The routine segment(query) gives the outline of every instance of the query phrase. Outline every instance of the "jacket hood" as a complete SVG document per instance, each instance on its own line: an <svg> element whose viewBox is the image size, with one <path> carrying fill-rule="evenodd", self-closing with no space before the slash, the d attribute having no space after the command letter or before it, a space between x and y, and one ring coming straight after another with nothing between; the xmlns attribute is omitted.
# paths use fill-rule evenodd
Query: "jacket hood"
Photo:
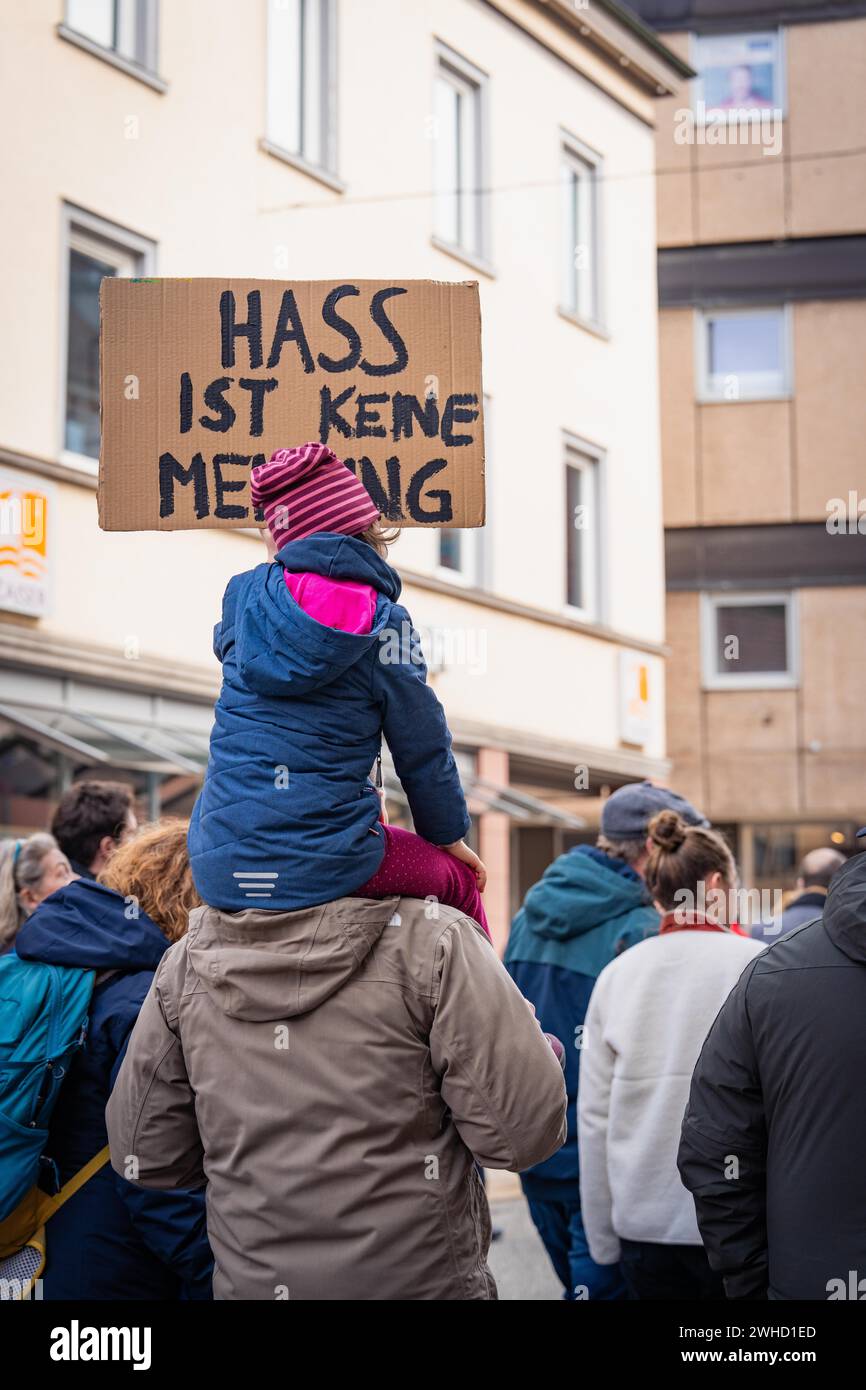
<svg viewBox="0 0 866 1390"><path fill-rule="evenodd" d="M400 581L395 571L367 544L355 538L326 533L289 543L279 551L275 561L252 570L242 610L238 614L234 636L239 673L245 684L262 695L300 697L331 683L375 645L389 620L392 604L400 593ZM380 593L370 633L352 634L329 628L307 615L294 599L285 582L283 568L296 572L312 572L334 579L368 584Z"/></svg>
<svg viewBox="0 0 866 1390"><path fill-rule="evenodd" d="M831 881L823 914L823 923L828 935L836 946L850 958L859 963L866 964L866 853L860 853L840 868Z"/></svg>
<svg viewBox="0 0 866 1390"><path fill-rule="evenodd" d="M15 939L15 949L20 958L70 967L123 971L154 970L170 943L150 917L140 911L136 917L127 917L128 905L124 897L94 880L79 879L58 890L43 901L26 921Z"/></svg>
<svg viewBox="0 0 866 1390"><path fill-rule="evenodd" d="M652 905L645 886L638 875L620 860L612 858L589 846L579 846L556 860L527 895L524 905L526 928L540 937L553 940L563 940L579 936L639 908Z"/></svg>
<svg viewBox="0 0 866 1390"><path fill-rule="evenodd" d="M207 906L192 911L187 939L188 960L194 972L216 1006L227 1015L250 1022L283 1020L312 1012L336 992L357 972L394 916L399 898L379 900L345 899L293 912L251 910L229 914Z"/></svg>
<svg viewBox="0 0 866 1390"><path fill-rule="evenodd" d="M368 543L355 537L331 533L321 533L285 544L275 557L287 570L294 572L312 572L334 579L368 584L392 601L397 601L401 591L401 582L398 574Z"/></svg>

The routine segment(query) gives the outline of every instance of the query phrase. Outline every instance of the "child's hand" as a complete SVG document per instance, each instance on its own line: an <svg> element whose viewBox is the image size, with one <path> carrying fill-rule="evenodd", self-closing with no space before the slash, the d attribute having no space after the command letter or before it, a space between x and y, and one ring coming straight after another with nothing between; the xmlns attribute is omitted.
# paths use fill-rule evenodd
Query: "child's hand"
<svg viewBox="0 0 866 1390"><path fill-rule="evenodd" d="M479 892L483 893L485 889L487 880L487 871L485 865L463 840L460 840L441 847L456 858L465 863L475 872Z"/></svg>
<svg viewBox="0 0 866 1390"><path fill-rule="evenodd" d="M565 1051L564 1046L560 1040L554 1034L547 1032L542 1029L543 1034L555 1056L562 1070L565 1071ZM537 1017L536 1009L533 1003L524 997L524 1001L541 1029L541 1024Z"/></svg>

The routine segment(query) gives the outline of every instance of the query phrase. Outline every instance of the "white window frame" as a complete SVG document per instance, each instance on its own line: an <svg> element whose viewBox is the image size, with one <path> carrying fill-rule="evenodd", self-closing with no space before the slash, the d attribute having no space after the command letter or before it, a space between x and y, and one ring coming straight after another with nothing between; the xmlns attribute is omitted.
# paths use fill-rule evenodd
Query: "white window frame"
<svg viewBox="0 0 866 1390"><path fill-rule="evenodd" d="M799 597L796 590L764 591L715 590L701 593L700 604L702 687L707 690L733 690L792 689L799 687L800 675L799 627ZM717 610L721 607L744 607L774 604L784 606L786 613L786 640L788 667L786 672L719 672L716 663L716 642Z"/></svg>
<svg viewBox="0 0 866 1390"><path fill-rule="evenodd" d="M152 241L73 205L64 203L62 213L60 287L61 293L59 322L60 336L59 425L58 457L64 463L92 475L98 475L98 459L70 450L66 446L69 309L70 280L69 275L70 251L76 250L127 270L137 277L154 274L156 261L156 247Z"/></svg>
<svg viewBox="0 0 866 1390"><path fill-rule="evenodd" d="M70 0L66 0L64 7L64 20L59 29L63 37L72 39L98 56L104 57L120 66L127 66L147 74L157 74L158 57L159 0L120 0L107 0L112 10L113 28L117 29L117 23L138 23L141 56L131 56L113 43L106 45L74 25L71 13Z"/></svg>
<svg viewBox="0 0 866 1390"><path fill-rule="evenodd" d="M470 587L482 587L481 575L483 551L482 532L481 528L438 528L436 536L437 557L441 555L441 546L442 534L448 529L453 534L455 530L461 541L461 564L459 569L452 568L441 563L441 559L437 559L435 570L436 576L446 581Z"/></svg>
<svg viewBox="0 0 866 1390"><path fill-rule="evenodd" d="M491 582L491 558L489 549L491 492L489 466L492 433L491 418L491 398L486 392L483 397L485 457L485 505L486 519L484 527L468 528L455 528L461 540L461 565L458 570L444 565L440 562L442 533L447 528L437 528L435 539L437 561L434 566L434 574L443 580L470 587L489 590Z"/></svg>
<svg viewBox="0 0 866 1390"><path fill-rule="evenodd" d="M489 152L488 79L487 74L437 39L435 46L435 58L432 99L432 111L437 111L436 85L440 79L448 82L473 103L474 121L473 159L475 166L476 196L477 245L473 246L460 239L460 213L467 198L473 196L472 190L459 185L457 194L442 187L436 165L436 141L439 136L434 115L431 132L433 151L433 244L483 270L489 271L490 257L490 221L488 185ZM454 240L446 234L442 224L443 201L457 196L458 239Z"/></svg>
<svg viewBox="0 0 866 1390"><path fill-rule="evenodd" d="M605 483L605 452L597 446L569 433L564 440L563 459L565 542L563 549L563 613L589 623L601 623L604 618L606 595L602 558L605 550L603 540L606 506ZM587 504L591 509L591 525L582 533L590 542L583 547L583 588L590 598L584 606L575 605L568 600L569 585L568 528L573 525L573 520L568 514L568 468L577 469L591 480L592 495Z"/></svg>
<svg viewBox="0 0 866 1390"><path fill-rule="evenodd" d="M699 403L717 403L732 405L755 401L789 400L794 392L793 369L793 317L790 303L771 304L755 304L704 306L695 310L695 364ZM742 382L748 379L738 375L740 389L735 397L725 395L725 387L712 385L709 358L709 321L727 317L741 317L751 314L756 316L781 315L782 327L782 383L777 389L759 381L750 389L743 389Z"/></svg>
<svg viewBox="0 0 866 1390"><path fill-rule="evenodd" d="M337 67L337 0L267 0L266 70L265 149L310 173L342 191L342 186L337 179L338 158ZM311 3L317 4L320 12L316 78L318 90L315 95L319 115L321 148L317 153L305 148L303 124L311 103L308 83L305 91L302 75L309 56L300 51L303 7ZM299 97L295 130L287 132L278 116L277 94L295 90ZM290 73L283 70L275 38L277 24L293 27L290 56L294 66Z"/></svg>
<svg viewBox="0 0 866 1390"><path fill-rule="evenodd" d="M774 34L777 42L777 70L776 94L779 104L769 109L774 112L780 111L782 120L787 119L787 57L784 27L771 26L767 28L750 29L746 28L725 33L700 35L694 33L690 35L688 62L697 76L690 81L691 96L690 107L696 118L695 124L700 126L713 123L715 118L711 116L708 123L706 112L697 112L697 102L703 91L701 75L701 48L707 39L720 38L732 39L753 34ZM745 118L738 117L737 124Z"/></svg>
<svg viewBox="0 0 866 1390"><path fill-rule="evenodd" d="M597 152L564 130L561 134L560 158L561 214L560 309L566 316L595 329L604 329L601 193L603 174L603 159ZM571 175L576 171L586 176L591 202L589 213L589 265L584 273L575 266L576 236L578 229L574 228ZM592 301L590 313L581 302L581 277L583 273Z"/></svg>

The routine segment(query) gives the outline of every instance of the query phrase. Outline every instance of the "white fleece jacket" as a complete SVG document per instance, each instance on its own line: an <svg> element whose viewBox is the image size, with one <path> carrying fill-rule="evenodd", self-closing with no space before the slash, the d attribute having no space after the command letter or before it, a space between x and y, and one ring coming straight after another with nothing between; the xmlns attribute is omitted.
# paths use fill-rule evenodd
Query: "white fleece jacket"
<svg viewBox="0 0 866 1390"><path fill-rule="evenodd" d="M611 962L599 975L587 1011L580 1062L578 1117L581 1201L583 1221L592 1257L600 1264L613 1264L620 1258L620 1238L664 1244L701 1245L692 1195L681 1183L675 1160L692 1074L707 1032L740 974L766 944L727 932L681 929L642 941Z"/></svg>

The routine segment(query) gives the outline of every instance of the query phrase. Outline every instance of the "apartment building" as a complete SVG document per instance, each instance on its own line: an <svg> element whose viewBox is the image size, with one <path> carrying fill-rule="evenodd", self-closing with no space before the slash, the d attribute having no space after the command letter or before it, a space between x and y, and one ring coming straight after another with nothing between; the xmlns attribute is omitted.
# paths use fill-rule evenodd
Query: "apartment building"
<svg viewBox="0 0 866 1390"><path fill-rule="evenodd" d="M745 879L759 886L791 886L801 853L822 843L854 850L854 832L866 819L866 492L866 399L862 387L866 321L866 4L763 0L758 4L696 0L639 0L635 7L698 75L661 101L657 138L661 389L669 657L668 745L675 783L736 837Z"/></svg>
<svg viewBox="0 0 866 1390"><path fill-rule="evenodd" d="M0 502L5 520L0 564L0 823L14 833L45 825L64 785L88 771L133 781L150 813L188 810L200 780L219 675L209 644L226 580L261 559L259 539L243 532L107 534L97 528L95 485L99 439L97 286L104 275L478 279L481 285L489 522L482 531L407 530L391 555L404 577L406 603L426 638L432 679L447 709L481 851L490 864L489 915L502 942L516 898L569 838L593 833L602 794L627 779L665 775L664 608L655 280L654 123L659 105L690 69L632 14L613 2L586 7L563 0L251 0L35 0L3 11L5 121L2 241L8 327L0 348ZM398 784L391 778L394 814L402 814Z"/></svg>

